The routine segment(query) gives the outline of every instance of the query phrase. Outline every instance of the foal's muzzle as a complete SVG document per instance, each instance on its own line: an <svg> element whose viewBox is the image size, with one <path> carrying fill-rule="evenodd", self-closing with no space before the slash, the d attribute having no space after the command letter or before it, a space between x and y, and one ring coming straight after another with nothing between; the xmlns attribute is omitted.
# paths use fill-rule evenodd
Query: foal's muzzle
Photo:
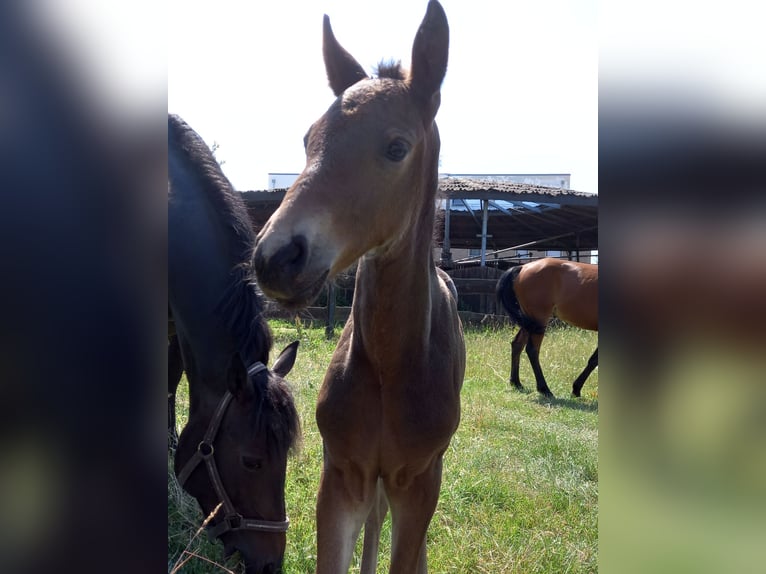
<svg viewBox="0 0 766 574"><path fill-rule="evenodd" d="M268 235L258 240L253 254L252 265L257 277L259 285L263 292L287 308L300 308L312 302L321 291L328 274L327 269L315 270L310 269L310 248L306 237L302 235L294 235L285 243L274 248L270 244L274 241Z"/></svg>

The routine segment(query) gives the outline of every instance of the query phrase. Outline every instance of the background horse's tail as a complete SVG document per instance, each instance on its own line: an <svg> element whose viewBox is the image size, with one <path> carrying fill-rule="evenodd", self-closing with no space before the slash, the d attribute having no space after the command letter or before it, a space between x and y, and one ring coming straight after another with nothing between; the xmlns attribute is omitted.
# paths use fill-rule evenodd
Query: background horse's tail
<svg viewBox="0 0 766 574"><path fill-rule="evenodd" d="M524 313L519 302L514 289L514 283L523 266L519 265L511 268L502 275L497 284L496 289L496 295L498 300L509 314L513 322L532 334L543 334L546 327Z"/></svg>

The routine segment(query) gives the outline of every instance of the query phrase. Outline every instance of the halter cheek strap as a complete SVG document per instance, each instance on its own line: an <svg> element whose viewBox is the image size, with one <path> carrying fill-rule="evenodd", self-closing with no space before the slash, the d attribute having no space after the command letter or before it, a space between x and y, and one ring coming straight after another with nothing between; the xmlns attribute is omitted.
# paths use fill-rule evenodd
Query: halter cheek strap
<svg viewBox="0 0 766 574"><path fill-rule="evenodd" d="M268 370L266 366L260 362L256 362L247 367L247 372L250 377L252 377L259 373L263 371Z"/></svg>
<svg viewBox="0 0 766 574"><path fill-rule="evenodd" d="M220 477L214 457L214 441L226 411L233 397L232 393L227 391L217 406L206 432L193 455L187 462L177 476L179 484L183 486L200 463L204 461L209 477L226 513L222 520L208 528L208 534L211 539L217 538L229 531L244 530L250 530L279 533L286 532L289 526L289 518L282 521L273 521L254 519L247 519L237 512L226 491ZM257 362L250 365L247 369L249 377L268 369L263 363Z"/></svg>

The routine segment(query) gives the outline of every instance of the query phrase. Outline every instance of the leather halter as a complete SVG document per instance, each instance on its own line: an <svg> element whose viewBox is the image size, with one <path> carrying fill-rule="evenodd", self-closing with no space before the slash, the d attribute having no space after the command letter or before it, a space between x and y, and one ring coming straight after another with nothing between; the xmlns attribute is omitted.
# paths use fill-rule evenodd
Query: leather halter
<svg viewBox="0 0 766 574"><path fill-rule="evenodd" d="M223 519L217 523L208 527L208 536L212 539L218 538L229 531L250 530L263 532L282 533L287 532L289 525L289 518L282 521L275 521L245 518L237 512L222 483L214 457L214 441L226 410L233 397L232 393L227 390L216 409L205 434L199 444L195 452L179 473L177 478L179 483L182 487L200 463L204 461L207 468L209 477L225 511ZM268 368L262 362L255 362L247 368L248 376L251 377Z"/></svg>

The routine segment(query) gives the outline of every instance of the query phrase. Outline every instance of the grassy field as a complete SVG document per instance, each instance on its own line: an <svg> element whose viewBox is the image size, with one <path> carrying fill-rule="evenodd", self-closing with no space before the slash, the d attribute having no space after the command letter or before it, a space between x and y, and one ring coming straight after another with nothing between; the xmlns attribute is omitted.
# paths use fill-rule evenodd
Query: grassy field
<svg viewBox="0 0 766 574"><path fill-rule="evenodd" d="M584 385L581 399L570 399L571 385L597 344L597 334L565 327L550 329L543 345L540 360L552 391L560 398L551 403L538 397L536 392L519 392L509 389L510 342L515 329L505 328L466 328L467 368L462 394L462 420L444 459L444 474L439 504L428 533L429 572L437 573L588 573L597 571L598 546L598 368ZM297 363L290 377L303 426L303 448L289 461L287 481L287 507L291 522L284 565L285 574L314 573L316 552L314 512L321 462L321 440L313 417L317 392L337 339L326 341L323 328L313 329L282 321L271 322L275 337L274 357L290 340L301 339ZM202 519L194 501L180 494L170 471L168 475L169 571L182 559L189 558L178 573L239 571L235 559L220 565L223 546L208 544L204 535L194 536ZM390 544L390 517L384 528L378 572L388 572ZM534 389L534 379L526 357L522 356L521 377L527 389ZM182 381L178 403L179 425L186 421L185 385ZM360 544L350 572L359 572ZM192 556L182 554L187 547Z"/></svg>

